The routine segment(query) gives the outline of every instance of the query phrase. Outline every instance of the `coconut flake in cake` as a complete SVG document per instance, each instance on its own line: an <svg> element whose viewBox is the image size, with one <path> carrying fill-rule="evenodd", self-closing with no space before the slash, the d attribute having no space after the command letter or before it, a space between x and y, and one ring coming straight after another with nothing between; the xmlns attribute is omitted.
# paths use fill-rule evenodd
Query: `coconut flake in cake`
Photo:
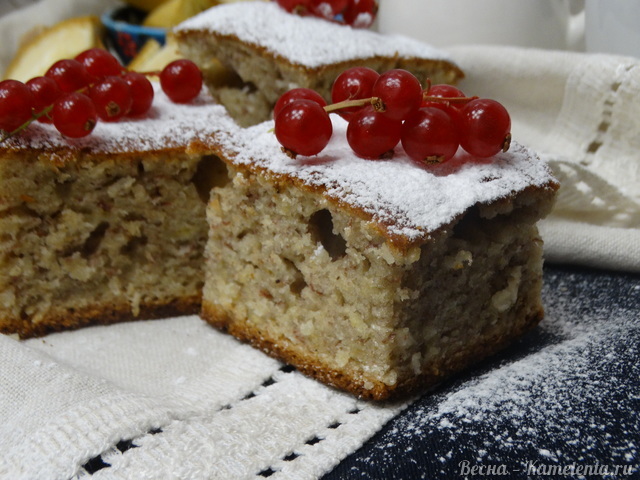
<svg viewBox="0 0 640 480"><path fill-rule="evenodd" d="M419 166L409 158L400 146L396 147L392 160L366 160L356 156L346 141L347 122L337 115L331 115L334 133L325 150L316 156L291 158L284 153L273 132L273 122L269 121L240 131L236 135L225 137L223 145L225 152L238 164L254 165L276 174L294 177L311 187L321 188L327 197L340 202L345 202L371 215L373 220L385 226L389 233L415 241L448 224L475 204L489 204L497 200L509 197L529 187L544 188L555 181L547 165L534 152L514 142L509 152L499 154L489 159L472 158L461 149L453 158L443 164L432 166Z"/></svg>
<svg viewBox="0 0 640 480"><path fill-rule="evenodd" d="M149 151L157 151L165 149L186 147L196 140L206 144L219 131L230 132L238 128L234 121L229 117L224 107L215 103L205 89L192 102L184 104L173 103L162 91L158 84L154 84L155 94L152 107L146 114L139 117L125 118L117 122L98 121L92 133L85 137L74 139L64 137L51 125L34 122L24 131L6 141L1 147L21 149L27 148L53 150L64 148L81 149L91 153L119 153Z"/></svg>
<svg viewBox="0 0 640 480"><path fill-rule="evenodd" d="M319 66L358 59L386 56L391 57L397 56L410 58L451 60L445 53L425 43L400 35L382 35L371 30L359 29L310 16L304 17L288 13L274 2L256 1L226 4L213 7L187 20L176 27L175 32L202 31L223 35L235 36L241 41L262 47L272 54L286 59L293 63L313 68Z"/></svg>

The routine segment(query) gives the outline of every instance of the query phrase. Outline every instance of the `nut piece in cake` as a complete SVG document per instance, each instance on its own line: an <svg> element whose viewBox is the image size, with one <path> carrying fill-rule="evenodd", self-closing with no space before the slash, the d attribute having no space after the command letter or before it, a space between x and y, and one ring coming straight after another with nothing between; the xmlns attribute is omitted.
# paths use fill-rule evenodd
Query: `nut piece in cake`
<svg viewBox="0 0 640 480"><path fill-rule="evenodd" d="M537 324L544 314L540 298L542 275L542 244L535 223L550 211L558 185L544 163L532 152L516 143L509 152L487 159L475 159L461 151L444 165L418 166L397 147L393 159L373 161L356 158L346 144L344 119L333 117L334 136L320 156L291 158L283 153L267 123L246 129L221 142L217 153L227 164L233 180L213 191L207 210L209 237L205 252L206 266L202 316L209 322L295 366L301 371L324 382L366 398L382 400L429 387L505 347Z"/></svg>
<svg viewBox="0 0 640 480"><path fill-rule="evenodd" d="M205 80L218 100L227 107L232 117L242 126L249 126L268 119L275 103L282 93L296 87L304 87L319 91L329 102L331 85L337 76L345 69L354 66L367 66L380 72L396 68L409 70L425 83L428 77L434 83L456 83L463 75L462 71L442 52L426 44L401 36L386 36L373 31L354 28L313 17L302 17L288 13L273 2L253 1L216 6L178 25L174 30L182 54L196 62L205 73ZM235 80L220 84L219 80L218 65L214 63L214 74L208 75L211 58L219 59L235 76Z"/></svg>
<svg viewBox="0 0 640 480"><path fill-rule="evenodd" d="M52 126L35 123L23 132L0 145L0 332L18 334L23 337L94 323L101 323L181 313L194 313L199 310L203 280L202 255L206 237L205 206L210 188L227 180L226 167L210 155L206 143L218 128L235 128L222 107L202 97L187 105L173 105L158 89L150 116L112 123L101 121L91 135L79 140L65 140Z"/></svg>

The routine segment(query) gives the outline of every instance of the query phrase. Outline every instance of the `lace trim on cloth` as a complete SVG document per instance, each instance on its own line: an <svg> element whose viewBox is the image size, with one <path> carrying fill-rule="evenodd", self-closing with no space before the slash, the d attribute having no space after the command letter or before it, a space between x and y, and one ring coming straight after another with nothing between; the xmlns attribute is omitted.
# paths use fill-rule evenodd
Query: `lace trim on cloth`
<svg viewBox="0 0 640 480"><path fill-rule="evenodd" d="M456 60L467 74L463 88L475 95L489 96L504 102L512 115L514 138L538 151L550 164L561 185L555 207L550 216L539 224L548 261L639 272L640 268L640 133L640 59L605 55L593 55L559 51L548 51L494 47L462 47L452 48Z"/></svg>
<svg viewBox="0 0 640 480"><path fill-rule="evenodd" d="M640 271L640 133L640 120L637 114L640 110L640 60L605 56L588 56L575 69L568 78L564 102L555 127L550 134L548 159L561 185L555 208L550 218L541 223L541 231L547 245L547 259L551 261L581 263L596 267L635 271Z"/></svg>
<svg viewBox="0 0 640 480"><path fill-rule="evenodd" d="M20 343L0 335L0 362L8 378L0 392L0 478L37 480L128 479L317 479L358 448L408 404L373 404L327 387L216 330L195 316L152 321L141 321L60 333Z"/></svg>
<svg viewBox="0 0 640 480"><path fill-rule="evenodd" d="M295 461L301 457L313 455L315 450L322 447L314 447L331 436L331 432L351 423L357 422L356 416L366 407L362 405L346 405L344 411L327 420L317 431L294 448L284 454L267 467L263 468L251 475L258 479L271 477L276 478L282 477L283 472L296 470ZM164 434L171 435L171 431L182 431L182 427L178 425L181 421L174 421L168 427L152 429L145 435L132 439L121 440L106 451L90 459L82 465L80 472L72 478L78 480L92 478L97 472L102 471L101 476L108 473L108 469L113 468L117 470L122 469L130 460L125 455L132 456L135 452L127 454L130 450L140 448L149 450L151 444L155 444L157 440L151 440L150 437ZM244 402L252 399L259 395L268 395L275 384L283 380L287 380L287 375L296 370L292 367L284 365L276 372L263 381L259 388L248 393L234 403L225 405L214 414L222 414L227 410L237 408ZM130 472L125 472L128 477Z"/></svg>

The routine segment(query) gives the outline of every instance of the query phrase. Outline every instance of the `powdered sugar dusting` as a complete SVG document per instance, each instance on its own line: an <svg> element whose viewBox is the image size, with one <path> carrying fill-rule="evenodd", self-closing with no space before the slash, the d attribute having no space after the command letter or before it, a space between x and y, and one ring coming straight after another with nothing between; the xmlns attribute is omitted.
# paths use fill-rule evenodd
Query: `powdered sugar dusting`
<svg viewBox="0 0 640 480"><path fill-rule="evenodd" d="M382 56L450 60L447 54L429 45L401 35L383 35L370 30L353 28L313 17L302 17L288 13L273 2L257 1L253 2L240 2L216 6L185 21L176 28L176 33L201 30L222 35L234 35L244 42L260 46L273 54L286 58L291 62L309 67L315 67L350 60Z"/></svg>
<svg viewBox="0 0 640 480"><path fill-rule="evenodd" d="M445 225L477 203L489 203L521 191L529 186L543 186L553 180L547 165L525 147L513 143L510 151L485 160L472 159L462 150L446 164L429 167L418 166L408 158L400 146L396 148L393 159L375 161L359 159L346 143L346 122L339 116L333 115L333 137L326 149L316 157L299 157L292 159L283 153L272 131L273 122L266 122L239 132L235 138L230 138L225 147L236 163L253 164L279 174L294 176L310 186L324 188L329 198L348 203L367 212L379 223L387 225L389 233L415 240Z"/></svg>
<svg viewBox="0 0 640 480"><path fill-rule="evenodd" d="M638 392L640 341L638 278L607 276L597 273L569 273L552 269L546 272L543 293L546 317L538 329L504 355L433 394L427 395L383 432L349 478L360 478L356 471L374 468L378 478L387 478L386 466L399 462L410 463L407 457L420 459L426 470L438 473L438 478L472 478L469 468L483 466L485 478L541 478L548 474L550 478L636 478L640 470L640 396ZM582 475L574 470L578 466L604 466L611 472L618 467L618 475ZM407 444L419 448L421 452L407 453ZM549 474L564 467L564 474ZM494 475L486 473L489 467L494 468Z"/></svg>
<svg viewBox="0 0 640 480"><path fill-rule="evenodd" d="M155 95L152 108L147 114L138 118L131 118L116 122L105 122L99 121L94 130L89 136L78 139L70 139L62 137L53 126L34 122L26 130L7 142L6 146L12 148L30 148L52 150L63 148L81 149L94 153L122 153L138 151L157 151L170 148L185 148L194 141L211 142L217 133L222 132L229 133L238 128L228 115L224 107L215 103L204 88L199 97L186 104L176 104L170 101L158 86L154 83Z"/></svg>

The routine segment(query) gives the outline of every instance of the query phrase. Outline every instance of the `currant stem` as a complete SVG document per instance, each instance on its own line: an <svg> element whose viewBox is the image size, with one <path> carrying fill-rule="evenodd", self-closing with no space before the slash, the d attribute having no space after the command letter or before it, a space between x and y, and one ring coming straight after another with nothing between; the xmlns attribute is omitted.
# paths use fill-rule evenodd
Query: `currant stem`
<svg viewBox="0 0 640 480"><path fill-rule="evenodd" d="M425 91L423 94L423 101L435 102L448 103L467 103L471 101L479 98L478 96L466 97L443 97L429 96Z"/></svg>
<svg viewBox="0 0 640 480"><path fill-rule="evenodd" d="M351 100L346 100L332 104L323 107L327 113L335 112L342 109L354 107L359 107L368 105L372 105L376 111L381 112L385 111L385 107L383 101L378 97L370 97L370 98Z"/></svg>
<svg viewBox="0 0 640 480"><path fill-rule="evenodd" d="M36 114L32 112L32 117L14 130L10 132L6 132L0 139L0 145L6 141L20 132L26 129L29 125L43 116L47 115L53 108L53 105L50 105L42 110L42 111Z"/></svg>

